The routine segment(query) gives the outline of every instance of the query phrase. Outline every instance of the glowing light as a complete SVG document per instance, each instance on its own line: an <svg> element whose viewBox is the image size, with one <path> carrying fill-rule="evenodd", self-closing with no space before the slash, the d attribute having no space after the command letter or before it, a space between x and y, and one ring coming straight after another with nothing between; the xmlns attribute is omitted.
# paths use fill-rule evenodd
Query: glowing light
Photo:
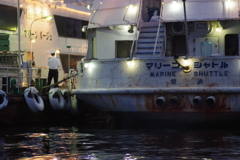
<svg viewBox="0 0 240 160"><path fill-rule="evenodd" d="M65 4L61 6L57 6L53 4L51 4L51 3L60 2L58 1L49 0L50 3L45 2L46 1L42 2L39 2L39 0L25 0L25 2L29 2L29 3L41 5L44 4L42 5L47 5L51 8L55 8L62 9L68 11L72 11L76 13L88 15L92 14L91 13L77 10L76 9L72 9L67 7L66 6ZM64 1L59 1L62 3L64 3Z"/></svg>
<svg viewBox="0 0 240 160"><path fill-rule="evenodd" d="M218 26L216 29L217 32L221 32L221 30Z"/></svg>
<svg viewBox="0 0 240 160"><path fill-rule="evenodd" d="M181 7L180 6L180 2L176 1L173 1L172 4L172 10L175 11L179 11Z"/></svg>
<svg viewBox="0 0 240 160"><path fill-rule="evenodd" d="M184 66L189 66L190 64L190 60L188 59L184 59L184 63L183 61Z"/></svg>
<svg viewBox="0 0 240 160"><path fill-rule="evenodd" d="M33 43L37 42L36 41L35 38L31 39L32 44Z"/></svg>
<svg viewBox="0 0 240 160"><path fill-rule="evenodd" d="M87 5L87 7L90 11L91 6L90 8L90 5Z"/></svg>
<svg viewBox="0 0 240 160"><path fill-rule="evenodd" d="M133 61L127 61L127 65L132 68L135 66L135 62Z"/></svg>
<svg viewBox="0 0 240 160"><path fill-rule="evenodd" d="M54 17L50 16L47 16L43 19L48 20L50 20Z"/></svg>
<svg viewBox="0 0 240 160"><path fill-rule="evenodd" d="M86 68L88 68L89 64L87 63L85 63L84 66Z"/></svg>
<svg viewBox="0 0 240 160"><path fill-rule="evenodd" d="M131 13L136 13L137 9L137 6L131 4L125 8L128 8L128 12Z"/></svg>
<svg viewBox="0 0 240 160"><path fill-rule="evenodd" d="M60 52L59 48L58 50L57 48L55 53L59 54Z"/></svg>
<svg viewBox="0 0 240 160"><path fill-rule="evenodd" d="M233 2L231 0L227 0L226 3L226 8L227 8L231 9L233 6Z"/></svg>
<svg viewBox="0 0 240 160"><path fill-rule="evenodd" d="M86 32L87 28L87 26L83 26L82 28L82 32Z"/></svg>

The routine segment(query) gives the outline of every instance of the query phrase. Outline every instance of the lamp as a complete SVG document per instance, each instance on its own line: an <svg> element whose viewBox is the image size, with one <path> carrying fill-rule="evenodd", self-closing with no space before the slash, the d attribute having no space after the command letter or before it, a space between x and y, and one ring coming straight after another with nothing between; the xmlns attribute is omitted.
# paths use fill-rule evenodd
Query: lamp
<svg viewBox="0 0 240 160"><path fill-rule="evenodd" d="M178 56L174 56L174 59L177 64L183 68L183 72L187 73L191 71L190 65L189 62L188 56L185 56L184 61L184 65L183 65L180 63L179 63L177 59L180 58Z"/></svg>
<svg viewBox="0 0 240 160"><path fill-rule="evenodd" d="M131 25L130 25L128 32L131 33L135 32L133 30L133 28L135 26Z"/></svg>

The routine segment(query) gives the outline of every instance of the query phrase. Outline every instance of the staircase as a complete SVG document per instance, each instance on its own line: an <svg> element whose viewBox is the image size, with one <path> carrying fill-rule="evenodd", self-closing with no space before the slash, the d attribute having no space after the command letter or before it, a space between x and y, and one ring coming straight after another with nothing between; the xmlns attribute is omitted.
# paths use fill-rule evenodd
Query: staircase
<svg viewBox="0 0 240 160"><path fill-rule="evenodd" d="M135 53L135 57L142 57L157 56L161 56L161 54L163 50L164 30L164 29L162 25L160 25L159 33L156 46L155 55L154 52L154 48L157 34L159 22L142 22L140 26L141 26L141 28L137 43L137 48Z"/></svg>

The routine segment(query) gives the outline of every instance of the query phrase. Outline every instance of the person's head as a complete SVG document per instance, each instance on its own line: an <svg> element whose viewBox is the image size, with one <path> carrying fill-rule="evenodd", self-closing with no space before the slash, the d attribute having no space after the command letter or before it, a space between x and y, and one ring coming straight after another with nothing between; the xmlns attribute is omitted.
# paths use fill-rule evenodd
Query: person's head
<svg viewBox="0 0 240 160"><path fill-rule="evenodd" d="M51 50L50 53L53 57L55 54L55 50Z"/></svg>

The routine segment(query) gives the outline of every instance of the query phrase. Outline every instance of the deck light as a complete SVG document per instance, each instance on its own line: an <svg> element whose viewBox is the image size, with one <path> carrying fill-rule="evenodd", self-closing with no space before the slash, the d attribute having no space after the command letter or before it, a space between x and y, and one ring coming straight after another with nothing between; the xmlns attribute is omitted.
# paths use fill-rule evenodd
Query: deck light
<svg viewBox="0 0 240 160"><path fill-rule="evenodd" d="M175 11L181 10L180 9L180 2L179 2L175 0L175 1L172 2L172 10Z"/></svg>
<svg viewBox="0 0 240 160"><path fill-rule="evenodd" d="M130 4L130 5L125 8L127 8L129 13L136 13L137 9L138 8L134 5Z"/></svg>
<svg viewBox="0 0 240 160"><path fill-rule="evenodd" d="M131 33L133 33L134 32L133 27L135 26L131 25L130 26L128 32Z"/></svg>
<svg viewBox="0 0 240 160"><path fill-rule="evenodd" d="M230 0L226 0L226 8L227 8L231 9L233 6L233 2Z"/></svg>
<svg viewBox="0 0 240 160"><path fill-rule="evenodd" d="M132 60L128 61L127 60L127 65L131 68L133 68L135 66L135 62Z"/></svg>
<svg viewBox="0 0 240 160"><path fill-rule="evenodd" d="M175 56L174 59L177 64L183 68L183 72L187 73L191 71L189 59L187 58L185 58L183 63L185 64L183 65L180 63L179 63L177 59L178 59L178 56Z"/></svg>
<svg viewBox="0 0 240 160"><path fill-rule="evenodd" d="M85 63L84 66L84 68L88 68L89 64L88 66L88 63Z"/></svg>

